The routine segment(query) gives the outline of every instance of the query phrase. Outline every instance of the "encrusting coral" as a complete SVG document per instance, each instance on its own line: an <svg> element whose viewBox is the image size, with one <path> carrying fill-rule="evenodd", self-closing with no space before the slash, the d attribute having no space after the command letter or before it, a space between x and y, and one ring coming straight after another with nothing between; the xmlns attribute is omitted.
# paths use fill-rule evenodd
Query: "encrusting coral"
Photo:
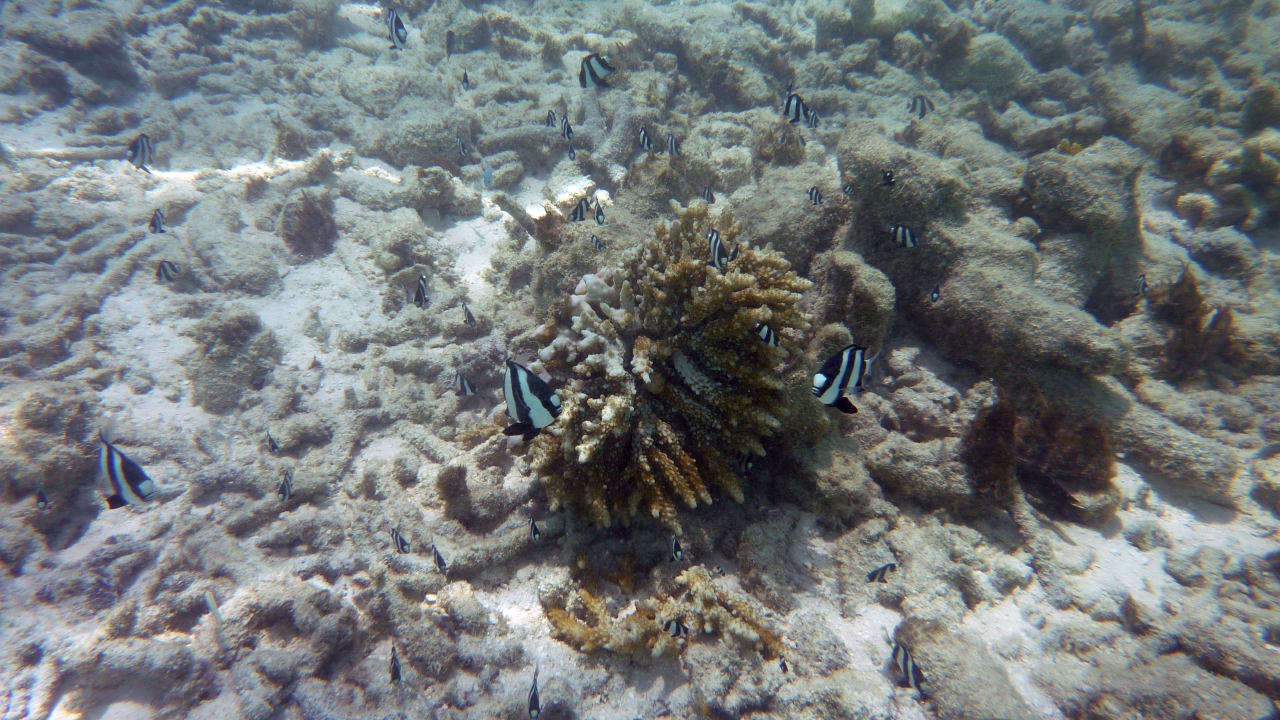
<svg viewBox="0 0 1280 720"><path fill-rule="evenodd" d="M730 635L750 645L768 659L782 656L784 646L781 635L765 622L763 611L745 595L727 592L715 585L709 572L702 565L687 568L674 581L683 591L676 597L660 595L637 602L633 613L614 618L608 611L605 601L584 588L577 590L588 617L586 622L562 607L549 607L546 612L556 635L584 653L602 649L623 653L646 651L655 656L662 654L679 654L688 644L689 638L698 635ZM688 629L688 635L670 632L668 621L676 621Z"/></svg>
<svg viewBox="0 0 1280 720"><path fill-rule="evenodd" d="M533 442L531 465L543 479L553 510L565 504L583 511L599 526L609 526L615 518L625 523L643 507L676 533L681 532L675 509L676 499L691 507L712 501L707 485L716 485L740 502L744 499L733 461L739 454L765 455L762 440L779 430L778 408L783 402L784 383L778 370L787 357L799 357L798 334L810 328L809 318L798 309L801 296L812 284L794 273L784 256L772 249L738 245L723 271L711 266L707 234L714 226L729 249L742 228L727 208L713 224L706 204L696 200L671 227L659 226L653 238L626 252L617 269L586 276L567 304L559 304L556 320L539 331L551 343L538 353L543 367L554 374L568 369L569 381L559 392L564 406L558 420ZM762 341L757 324L767 324L781 339L777 347Z"/></svg>

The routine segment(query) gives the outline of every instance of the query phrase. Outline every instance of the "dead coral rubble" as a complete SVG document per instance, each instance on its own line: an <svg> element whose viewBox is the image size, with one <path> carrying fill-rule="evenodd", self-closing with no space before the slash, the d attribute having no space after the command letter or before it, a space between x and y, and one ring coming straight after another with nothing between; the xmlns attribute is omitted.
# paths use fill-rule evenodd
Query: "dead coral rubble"
<svg viewBox="0 0 1280 720"><path fill-rule="evenodd" d="M644 507L672 531L681 532L674 508L677 499L690 507L712 501L707 485L716 485L740 502L743 495L733 464L737 454L765 455L762 441L782 426L775 413L785 391L778 369L784 359L800 354L792 335L809 329L809 318L799 310L800 295L812 285L790 270L790 264L775 250L736 245L737 256L722 271L710 266L707 233L715 226L728 248L742 229L727 209L714 225L701 201L679 212L679 224L658 228L654 237L630 253L616 272L586 276L555 324L541 329L551 342L539 355L549 372L571 371L559 421L534 442L531 465L544 479L553 510L565 504L585 512L598 526L609 526L615 518L626 523ZM765 322L782 338L778 348L762 342L755 328Z"/></svg>

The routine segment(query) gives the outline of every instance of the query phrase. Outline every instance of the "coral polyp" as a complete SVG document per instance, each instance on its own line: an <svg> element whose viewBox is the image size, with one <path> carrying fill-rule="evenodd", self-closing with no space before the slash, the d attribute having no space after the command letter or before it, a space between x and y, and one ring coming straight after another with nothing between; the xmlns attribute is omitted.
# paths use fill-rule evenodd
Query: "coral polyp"
<svg viewBox="0 0 1280 720"><path fill-rule="evenodd" d="M722 270L713 267L706 234L714 227L728 248L742 229L727 209L713 220L700 200L686 210L675 207L680 220L669 227L660 225L652 238L624 253L618 266L585 278L567 304L561 304L555 322L541 328L551 343L539 353L547 371L567 374L561 418L532 444L532 467L542 476L553 507L569 506L583 511L600 527L625 522L643 510L677 533L676 500L691 508L713 501L708 486L716 486L741 503L743 495L734 460L741 454L764 455L763 440L777 432L784 385L779 371L785 359L799 353L796 338L810 327L810 320L798 307L802 295L812 284L792 271L786 258L770 247L736 246L736 254ZM757 327L768 324L781 340L776 346L761 340Z"/></svg>

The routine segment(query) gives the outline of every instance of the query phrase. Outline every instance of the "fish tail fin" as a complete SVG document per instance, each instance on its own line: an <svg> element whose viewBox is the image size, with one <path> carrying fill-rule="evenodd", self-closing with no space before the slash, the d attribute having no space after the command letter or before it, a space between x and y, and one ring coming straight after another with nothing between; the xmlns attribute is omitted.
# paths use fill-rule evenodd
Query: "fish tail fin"
<svg viewBox="0 0 1280 720"><path fill-rule="evenodd" d="M540 434L541 430L537 428L531 428L523 434L522 438L523 442L528 442L533 439Z"/></svg>
<svg viewBox="0 0 1280 720"><path fill-rule="evenodd" d="M503 434L508 436L525 435L534 430L529 423L521 422L516 422L503 429Z"/></svg>
<svg viewBox="0 0 1280 720"><path fill-rule="evenodd" d="M842 395L833 406L839 410L847 414L856 414L858 411L849 398Z"/></svg>
<svg viewBox="0 0 1280 720"><path fill-rule="evenodd" d="M126 505L127 503L123 496L118 493L105 498L109 509L117 509Z"/></svg>

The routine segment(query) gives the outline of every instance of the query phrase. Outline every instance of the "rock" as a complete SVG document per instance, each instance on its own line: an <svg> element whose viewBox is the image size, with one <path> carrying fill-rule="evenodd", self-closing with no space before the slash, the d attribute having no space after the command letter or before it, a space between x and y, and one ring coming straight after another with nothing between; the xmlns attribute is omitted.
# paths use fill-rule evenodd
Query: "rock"
<svg viewBox="0 0 1280 720"><path fill-rule="evenodd" d="M233 303L198 322L190 332L198 348L183 359L187 366L187 375L193 386L193 402L214 413L226 413L236 408L245 392L262 389L271 370L279 359L281 352L273 332L263 327L257 315L240 303Z"/></svg>
<svg viewBox="0 0 1280 720"><path fill-rule="evenodd" d="M859 225L884 231L892 225L904 224L924 233L932 222L956 218L963 213L970 188L960 173L959 164L953 160L942 161L930 154L906 148L887 139L875 123L863 120L850 122L838 145L838 160L842 185L853 184L854 196L860 200ZM903 180L888 188L882 181L882 171L887 169Z"/></svg>
<svg viewBox="0 0 1280 720"><path fill-rule="evenodd" d="M807 275L822 293L814 298L812 312L820 324L841 323L848 327L858 343L871 348L879 347L888 331L895 307L895 294L893 285L883 273L865 263L860 255L845 251L832 251L815 256Z"/></svg>
<svg viewBox="0 0 1280 720"><path fill-rule="evenodd" d="M1035 90L1036 72L1014 45L1002 35L994 33L981 33L972 38L961 62L947 68L945 78L949 87L970 89L975 92L986 91L997 105L1001 105L1008 100L1029 95Z"/></svg>
<svg viewBox="0 0 1280 720"><path fill-rule="evenodd" d="M338 237L338 229L333 217L334 206L332 197L327 189L315 190L299 189L294 191L284 205L277 224L281 237L287 246L299 257L309 259L319 257L329 253Z"/></svg>
<svg viewBox="0 0 1280 720"><path fill-rule="evenodd" d="M1172 543L1168 534L1155 520L1145 520L1140 522L1125 526L1123 533L1125 539L1140 550L1147 552L1158 547L1171 547Z"/></svg>
<svg viewBox="0 0 1280 720"><path fill-rule="evenodd" d="M963 632L945 632L923 633L915 642L908 645L925 678L929 697L944 720L975 718L999 718L1013 720L1031 720L1035 715L1015 689L1003 665L987 651L985 644Z"/></svg>

